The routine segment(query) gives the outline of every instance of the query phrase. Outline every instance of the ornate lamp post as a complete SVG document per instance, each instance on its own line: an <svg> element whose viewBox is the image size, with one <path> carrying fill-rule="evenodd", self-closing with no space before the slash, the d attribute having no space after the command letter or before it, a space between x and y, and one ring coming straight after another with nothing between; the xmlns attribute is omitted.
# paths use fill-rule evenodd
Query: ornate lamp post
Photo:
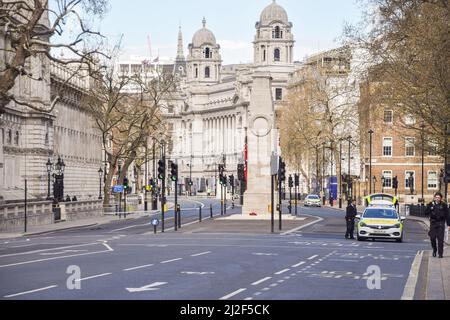
<svg viewBox="0 0 450 320"><path fill-rule="evenodd" d="M49 158L47 163L46 166L48 177L48 188L47 199L45 200L51 200L50 189L50 184L51 174L53 170L53 164Z"/></svg>
<svg viewBox="0 0 450 320"><path fill-rule="evenodd" d="M376 176L373 176L372 181L373 179L373 192L376 193L376 186L377 180Z"/></svg>
<svg viewBox="0 0 450 320"><path fill-rule="evenodd" d="M384 195L384 191L386 179L384 175L383 174L381 179L382 187L382 192Z"/></svg>
<svg viewBox="0 0 450 320"><path fill-rule="evenodd" d="M102 183L103 173L104 173L101 167L98 172L99 174L99 198L97 199L102 200L103 196L102 198Z"/></svg>
<svg viewBox="0 0 450 320"><path fill-rule="evenodd" d="M54 197L57 201L61 202L64 201L64 174L66 165L65 164L61 157L59 156L54 168L55 183L54 184Z"/></svg>

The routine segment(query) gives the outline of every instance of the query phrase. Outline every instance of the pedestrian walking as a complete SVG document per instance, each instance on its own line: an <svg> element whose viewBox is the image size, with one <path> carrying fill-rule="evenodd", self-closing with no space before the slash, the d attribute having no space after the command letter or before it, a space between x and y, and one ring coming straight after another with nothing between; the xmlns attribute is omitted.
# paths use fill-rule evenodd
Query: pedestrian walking
<svg viewBox="0 0 450 320"><path fill-rule="evenodd" d="M357 214L357 209L352 200L349 200L349 204L346 210L346 218L345 216L347 229L345 237L347 239L355 239L354 237L355 221Z"/></svg>
<svg viewBox="0 0 450 320"><path fill-rule="evenodd" d="M448 205L443 201L443 195L439 192L435 194L434 201L430 203L427 207L425 212L426 216L430 218L430 228L429 235L431 243L433 250L433 257L437 257L437 253L439 256L439 258L443 258L444 252L444 241L446 229L446 223L449 231L450 229L450 214Z"/></svg>

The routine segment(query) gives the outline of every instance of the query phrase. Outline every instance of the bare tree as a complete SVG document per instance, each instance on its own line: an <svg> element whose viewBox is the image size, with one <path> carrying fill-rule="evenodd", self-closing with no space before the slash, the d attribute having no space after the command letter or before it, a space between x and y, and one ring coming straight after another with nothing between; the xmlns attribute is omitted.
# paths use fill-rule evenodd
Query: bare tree
<svg viewBox="0 0 450 320"><path fill-rule="evenodd" d="M68 66L73 70L73 77L80 74L80 71L88 69L95 64L95 60L101 54L102 36L97 32L92 30L86 17L102 16L105 12L107 0L0 0L0 38L3 38L3 46L0 46L0 54L2 58L0 64L0 114L4 112L6 106L11 102L28 107L39 112L51 112L60 98L58 94L49 105L24 100L12 92L18 78L26 77L34 81L45 81L41 76L33 74L26 62L33 57L37 58L42 61L46 60ZM55 57L54 50L66 50L68 55L65 59ZM70 35L65 32L69 26L75 35ZM70 81L71 77L66 80Z"/></svg>

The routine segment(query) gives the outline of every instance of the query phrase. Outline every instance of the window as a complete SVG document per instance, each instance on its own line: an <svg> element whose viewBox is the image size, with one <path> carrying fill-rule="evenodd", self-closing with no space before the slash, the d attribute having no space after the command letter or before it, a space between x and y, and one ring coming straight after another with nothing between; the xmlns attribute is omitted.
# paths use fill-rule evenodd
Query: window
<svg viewBox="0 0 450 320"><path fill-rule="evenodd" d="M173 105L169 105L168 108L168 113L171 113L169 114L174 113L174 106Z"/></svg>
<svg viewBox="0 0 450 320"><path fill-rule="evenodd" d="M205 78L210 78L210 67L205 67Z"/></svg>
<svg viewBox="0 0 450 320"><path fill-rule="evenodd" d="M427 185L428 183L428 189L432 189L434 190L438 189L439 178L438 177L438 172L434 171L429 171L428 174L428 179Z"/></svg>
<svg viewBox="0 0 450 320"><path fill-rule="evenodd" d="M281 101L283 98L283 92L282 88L276 88L275 91L275 97L276 101Z"/></svg>
<svg viewBox="0 0 450 320"><path fill-rule="evenodd" d="M388 157L392 157L393 153L393 142L392 138L383 138L383 156Z"/></svg>
<svg viewBox="0 0 450 320"><path fill-rule="evenodd" d="M7 139L6 144L10 145L12 142L12 133L11 129L9 129L7 135Z"/></svg>
<svg viewBox="0 0 450 320"><path fill-rule="evenodd" d="M195 78L198 78L198 68L197 64L194 65L195 71Z"/></svg>
<svg viewBox="0 0 450 320"><path fill-rule="evenodd" d="M384 113L384 122L387 124L392 124L393 122L393 111L391 110L385 110Z"/></svg>
<svg viewBox="0 0 450 320"><path fill-rule="evenodd" d="M279 26L277 26L273 29L272 33L272 37L276 39L278 39L282 38L282 32Z"/></svg>
<svg viewBox="0 0 450 320"><path fill-rule="evenodd" d="M16 130L14 139L14 143L17 147L19 144L19 131L17 131Z"/></svg>
<svg viewBox="0 0 450 320"><path fill-rule="evenodd" d="M413 138L408 138L410 137L406 138L405 139L405 154L407 157L411 157L415 156L415 139Z"/></svg>
<svg viewBox="0 0 450 320"><path fill-rule="evenodd" d="M274 50L274 60L275 62L279 62L280 60L280 55L281 57L280 52L280 48L279 50L278 48Z"/></svg>
<svg viewBox="0 0 450 320"><path fill-rule="evenodd" d="M212 53L209 47L205 48L205 58L208 58L206 59L212 58Z"/></svg>
<svg viewBox="0 0 450 320"><path fill-rule="evenodd" d="M391 171L383 171L383 177L385 178L384 181L383 188L391 189L393 186L393 172Z"/></svg>
<svg viewBox="0 0 450 320"><path fill-rule="evenodd" d="M406 125L410 125L411 126L416 124L416 120L414 115L413 115L410 114L405 116L405 123Z"/></svg>
<svg viewBox="0 0 450 320"><path fill-rule="evenodd" d="M5 129L1 128L1 138L0 136L2 143L3 145L5 143L4 130Z"/></svg>
<svg viewBox="0 0 450 320"><path fill-rule="evenodd" d="M266 51L264 48L263 53L263 60L265 63L266 59Z"/></svg>
<svg viewBox="0 0 450 320"><path fill-rule="evenodd" d="M412 187L414 191L415 187L415 171L406 171L405 178L405 188L407 189L411 189Z"/></svg>

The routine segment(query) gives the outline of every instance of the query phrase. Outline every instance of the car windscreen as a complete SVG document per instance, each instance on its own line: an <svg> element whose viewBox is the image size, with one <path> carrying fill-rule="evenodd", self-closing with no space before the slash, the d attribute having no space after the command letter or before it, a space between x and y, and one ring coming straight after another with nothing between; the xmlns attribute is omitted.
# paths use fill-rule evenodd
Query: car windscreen
<svg viewBox="0 0 450 320"><path fill-rule="evenodd" d="M307 199L310 200L318 200L321 199L317 196L308 196Z"/></svg>
<svg viewBox="0 0 450 320"><path fill-rule="evenodd" d="M396 211L394 209L386 208L373 208L371 209L367 209L363 217L366 219L398 219L398 215Z"/></svg>

